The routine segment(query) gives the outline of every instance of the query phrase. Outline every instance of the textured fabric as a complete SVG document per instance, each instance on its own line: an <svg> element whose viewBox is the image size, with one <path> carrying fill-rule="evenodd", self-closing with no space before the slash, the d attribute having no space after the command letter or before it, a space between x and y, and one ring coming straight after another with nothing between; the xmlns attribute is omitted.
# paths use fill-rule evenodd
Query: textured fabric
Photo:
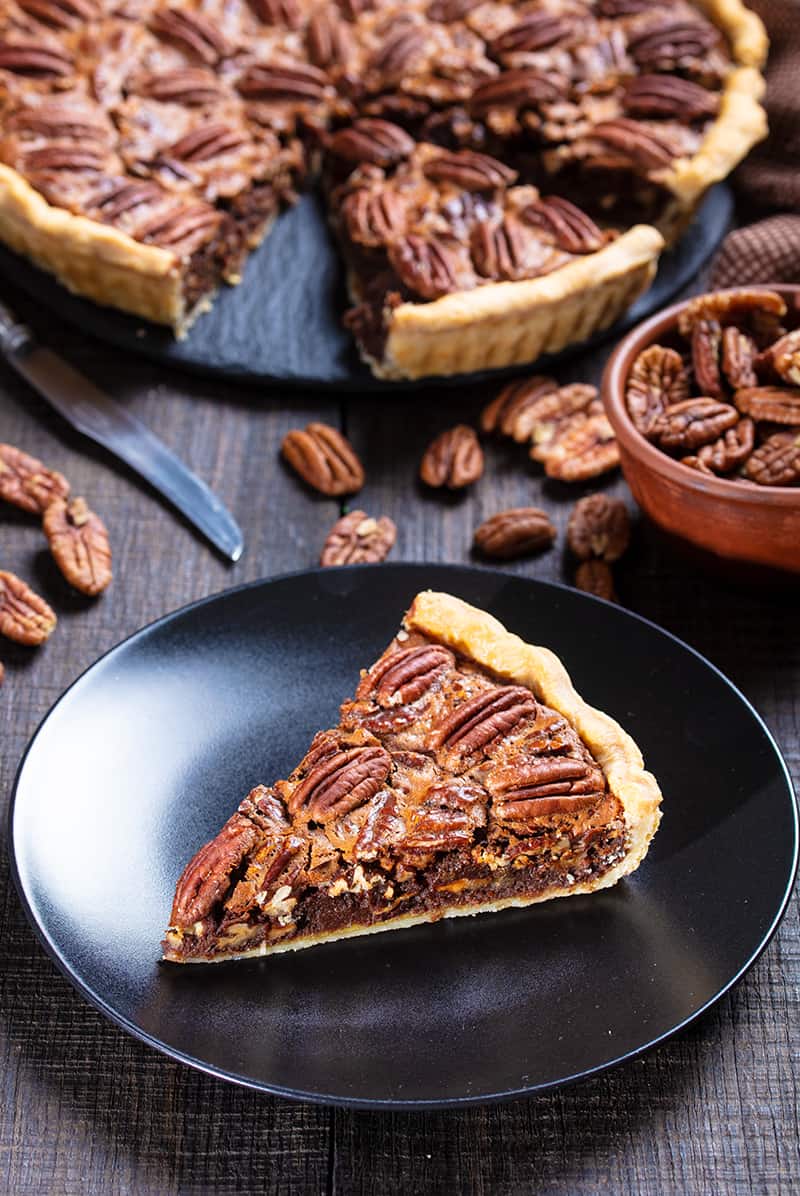
<svg viewBox="0 0 800 1196"><path fill-rule="evenodd" d="M766 104L770 130L768 138L754 149L733 178L742 207L753 213L777 213L731 233L725 240L713 263L710 281L717 287L759 282L800 282L800 0L749 0L749 6L758 12L767 27L771 44L767 74Z"/></svg>

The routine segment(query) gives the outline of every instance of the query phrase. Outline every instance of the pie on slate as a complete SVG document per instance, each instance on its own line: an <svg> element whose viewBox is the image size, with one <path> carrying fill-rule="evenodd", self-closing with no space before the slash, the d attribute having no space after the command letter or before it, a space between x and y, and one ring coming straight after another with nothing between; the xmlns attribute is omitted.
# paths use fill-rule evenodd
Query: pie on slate
<svg viewBox="0 0 800 1196"><path fill-rule="evenodd" d="M760 71L767 50L763 25L737 0L269 0L0 0L0 238L83 295L182 331L208 305L220 282L239 282L246 257L299 188L320 177L348 269L353 308L346 318L365 357L382 377L415 377L527 362L611 323L650 282L663 244L679 236L709 185L725 176L765 132Z"/></svg>
<svg viewBox="0 0 800 1196"><path fill-rule="evenodd" d="M612 885L639 866L659 823L660 790L631 737L611 718L586 704L575 691L562 664L551 651L527 644L487 614L445 593L418 594L395 640L361 679L354 699L342 704L339 726L317 733L306 756L286 780L254 788L214 839L199 850L181 875L163 948L165 958L177 962L210 962L302 948L326 941L592 891Z"/></svg>

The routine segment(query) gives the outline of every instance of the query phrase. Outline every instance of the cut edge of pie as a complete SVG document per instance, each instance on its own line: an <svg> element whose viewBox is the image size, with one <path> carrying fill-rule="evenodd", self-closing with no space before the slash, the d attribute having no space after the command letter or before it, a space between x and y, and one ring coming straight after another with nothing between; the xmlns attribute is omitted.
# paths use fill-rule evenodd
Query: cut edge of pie
<svg viewBox="0 0 800 1196"><path fill-rule="evenodd" d="M361 355L377 376L394 379L457 373L529 363L544 353L557 351L611 324L652 280L664 242L651 225L636 225L621 236L616 254L608 247L542 277L512 282L490 283L470 291L454 292L430 303L407 302L386 313L387 337L384 357L379 361L361 348ZM110 226L52 205L12 167L0 163L0 240L53 275L72 292L171 328L181 338L197 316L211 306L216 290L206 290L196 303L187 304L184 293L186 260L167 249L143 243ZM726 177L768 130L761 102L768 40L762 20L739 0L694 0L729 40L734 67L722 90L720 111L695 155L679 159L660 177L665 189L676 197L657 224L669 244L686 228L708 187ZM249 243L250 250L267 234L270 221ZM238 283L238 272L223 281Z"/></svg>
<svg viewBox="0 0 800 1196"><path fill-rule="evenodd" d="M409 913L398 913L378 922L345 924L281 941L280 919L273 925L278 941L263 940L252 946L239 945L236 925L227 927L227 939L214 930L212 955L196 949L207 931L203 921L191 920L211 899L231 901L251 873L243 871L254 851L252 835L245 851L232 852L224 833L242 814L235 813L217 837L198 852L183 871L176 890L171 922L162 945L165 960L181 963L222 962L305 948L322 943L455 917L526 906L553 898L589 893L611 886L640 866L660 822L661 793L655 777L645 769L640 750L629 734L611 717L587 704L577 693L563 664L552 651L527 643L509 631L493 616L449 594L427 591L417 595L394 642L370 670L362 673L362 687L392 652L402 653L403 642L417 634L428 648L446 648L478 672L484 683L491 682L490 692L508 693L503 682L529 690L546 716L563 716L587 759L602 770L605 789L594 797L602 803L616 803L604 829L615 828L606 857L598 856L600 871L581 880L567 873L560 883L551 883L529 894L494 895L493 899L459 904L456 894L471 882L457 880L444 888L455 893L450 905L439 904ZM303 786L313 767L303 774L301 765L291 776L300 775L292 784L278 781L272 790L255 789L240 807L254 809L250 802L259 791L266 796L265 814L276 807L275 790L282 795L282 813L291 808L292 794ZM290 884L270 895L266 909L292 910ZM354 887L329 893L332 899L342 892L370 891L360 862L352 869ZM502 731L495 743L512 754L503 757L514 766L514 729ZM369 868L374 855L354 856ZM512 876L512 865L506 859L504 876ZM205 905L196 905L198 892L204 892ZM222 871L218 879L212 871L222 860ZM495 883L493 864L490 881L473 882L482 885ZM321 732L305 759L313 757ZM187 911L183 923L177 913L181 907ZM271 872L273 889L281 876ZM587 867L590 851L582 840ZM360 887L356 890L355 877L361 869ZM395 896L385 888L381 899ZM372 787L372 800L381 800ZM454 777L463 786L464 775ZM408 754L396 752L399 761Z"/></svg>

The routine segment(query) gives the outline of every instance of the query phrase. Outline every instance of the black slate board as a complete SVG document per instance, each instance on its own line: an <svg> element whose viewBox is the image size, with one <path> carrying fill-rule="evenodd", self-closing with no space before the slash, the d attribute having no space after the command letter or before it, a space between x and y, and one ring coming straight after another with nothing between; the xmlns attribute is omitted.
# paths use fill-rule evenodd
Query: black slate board
<svg viewBox="0 0 800 1196"><path fill-rule="evenodd" d="M168 331L77 297L23 259L0 246L0 274L9 277L48 309L106 342L159 361L196 372L224 375L244 382L323 386L380 392L418 384L388 383L375 379L358 358L350 335L340 324L346 301L342 271L317 197L308 193L278 220L270 236L248 262L243 284L220 293L212 311L200 318L185 339L177 342ZM675 248L663 256L655 282L619 322L591 340L589 346L619 334L665 304L692 279L727 231L732 213L731 191L721 183L710 192L689 230ZM546 366L576 351L574 346L553 357L541 358L538 366ZM495 377L515 371L492 371Z"/></svg>

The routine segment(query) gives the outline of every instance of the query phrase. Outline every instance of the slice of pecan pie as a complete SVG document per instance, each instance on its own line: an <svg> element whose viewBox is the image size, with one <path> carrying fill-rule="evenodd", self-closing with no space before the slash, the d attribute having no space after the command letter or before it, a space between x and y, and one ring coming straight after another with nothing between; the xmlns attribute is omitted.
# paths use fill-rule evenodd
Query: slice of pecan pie
<svg viewBox="0 0 800 1196"><path fill-rule="evenodd" d="M362 677L354 698L342 704L339 726L317 733L305 757L287 779L253 789L215 838L194 856L178 881L170 923L163 945L165 958L178 962L211 962L300 948L343 937L531 903L607 887L639 867L659 823L661 794L632 739L614 720L582 701L557 657L512 635L490 615L446 594L427 592L418 595L392 645Z"/></svg>
<svg viewBox="0 0 800 1196"><path fill-rule="evenodd" d="M262 240L276 214L323 168L350 275L355 306L348 318L364 358L383 377L417 377L529 362L610 324L649 283L664 244L683 230L708 186L727 175L766 130L760 101L766 40L762 24L739 0L392 0L0 0L0 240L52 273L74 291L183 332L224 282L238 282L247 253Z"/></svg>

